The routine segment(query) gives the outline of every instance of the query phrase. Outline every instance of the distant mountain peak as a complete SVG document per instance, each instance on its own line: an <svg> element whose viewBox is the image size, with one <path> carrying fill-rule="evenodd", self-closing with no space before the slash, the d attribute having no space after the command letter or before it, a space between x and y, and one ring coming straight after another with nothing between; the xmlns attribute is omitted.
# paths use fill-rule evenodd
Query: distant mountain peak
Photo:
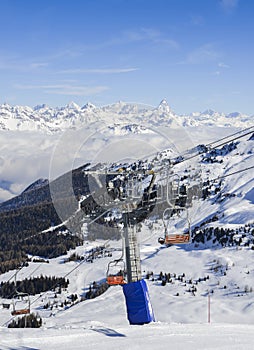
<svg viewBox="0 0 254 350"><path fill-rule="evenodd" d="M164 98L160 103L158 107L158 109L164 112L171 112L171 109L166 99Z"/></svg>
<svg viewBox="0 0 254 350"><path fill-rule="evenodd" d="M5 101L2 105L2 107L9 108L11 108L11 106L6 102Z"/></svg>
<svg viewBox="0 0 254 350"><path fill-rule="evenodd" d="M110 125L116 123L128 123L133 124L146 123L149 125L169 125L173 116L176 121L184 126L212 125L245 127L252 124L253 117L248 116L237 112L231 113L227 115L210 109L200 112L192 113L189 115L181 116L172 111L165 97L156 108L142 104L119 101L115 103L101 107L97 107L88 101L82 108L73 101L63 107L50 107L45 104L38 105L33 108L26 106L11 106L7 104L0 104L0 130L25 130L52 133L61 132L71 127L72 128L80 127L80 124L91 123L99 121L105 121Z"/></svg>
<svg viewBox="0 0 254 350"><path fill-rule="evenodd" d="M80 106L74 102L72 100L71 102L67 104L65 108L69 109L73 109L78 110L80 109Z"/></svg>
<svg viewBox="0 0 254 350"><path fill-rule="evenodd" d="M228 118L237 118L242 116L243 115L239 112L232 112L228 114L227 117Z"/></svg>
<svg viewBox="0 0 254 350"><path fill-rule="evenodd" d="M88 102L80 109L85 110L89 110L96 109L96 106L90 102Z"/></svg>
<svg viewBox="0 0 254 350"><path fill-rule="evenodd" d="M200 114L202 115L209 115L211 116L217 113L213 110L211 109L207 109Z"/></svg>
<svg viewBox="0 0 254 350"><path fill-rule="evenodd" d="M38 111L42 109L44 109L48 107L46 104L42 104L40 105L36 105L33 109L34 111Z"/></svg>

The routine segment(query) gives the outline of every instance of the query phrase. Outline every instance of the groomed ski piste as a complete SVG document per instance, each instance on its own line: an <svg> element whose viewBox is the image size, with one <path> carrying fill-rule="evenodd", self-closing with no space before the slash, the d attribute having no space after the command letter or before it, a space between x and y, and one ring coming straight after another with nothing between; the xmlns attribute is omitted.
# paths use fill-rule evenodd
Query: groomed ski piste
<svg viewBox="0 0 254 350"><path fill-rule="evenodd" d="M46 263L31 262L18 273L17 280L43 275L61 277L66 275L70 282L68 288L58 295L53 291L45 292L31 297L31 312L38 313L42 318L42 328L10 329L5 326L13 319L10 310L0 309L0 349L5 350L94 349L155 349L234 349L238 350L252 349L254 337L253 267L253 251L250 246L245 246L248 234L239 246L224 247L211 241L166 247L159 244L158 239L163 233L163 224L161 219L153 218L142 223L141 231L138 236L140 245L142 274L146 280L156 321L142 326L129 325L126 312L125 300L121 286L111 286L102 294L93 299L81 300L93 282L99 283L105 282L108 263L121 255L122 245L120 241L88 241L66 255L53 259ZM242 230L246 227L252 227L254 214L253 171L237 172L253 165L254 141L245 139L241 141L233 151L228 154L217 156L223 158L223 163L201 164L204 172L210 171L209 178L214 179L236 172L237 174L223 178L223 193L234 195L229 197L225 196L222 201L215 201L216 193L206 200L196 200L190 210L191 224L193 228L217 214L218 220L214 223L208 222L205 227L219 227ZM104 247L112 253L112 257L100 256L91 262L87 261L80 262L67 260L74 252L85 257L96 247ZM14 271L10 271L0 276L1 283L13 278ZM77 294L78 298L73 304L61 305L64 301L69 299L71 294ZM161 274L170 274L170 282L162 285ZM51 308L45 309L44 304L49 304Z"/></svg>
<svg viewBox="0 0 254 350"><path fill-rule="evenodd" d="M173 349L180 349L184 346L188 349L252 349L254 337L253 332L253 293L247 291L246 286L251 286L253 282L252 251L245 249L228 248L218 249L192 250L187 247L180 247L158 248L155 235L147 242L141 245L142 267L143 271L153 271L155 280L147 280L151 300L155 316L157 321L143 326L129 325L126 314L125 302L121 286L110 287L106 292L94 299L82 301L72 306L62 308L57 306L53 292L42 293L42 297L35 296L31 298L32 306L32 311L39 312L43 320L43 326L39 329L9 329L3 326L0 329L0 338L1 350L20 349L38 349L42 350L55 349L127 349L131 347L135 349L142 349L145 345L146 349L165 349L169 346ZM105 267L111 258L97 258L93 263L85 262L69 276L70 284L69 290L61 295L62 300L73 292L82 294L91 282L101 280L105 274ZM23 269L20 273L20 277L24 278L36 270L33 275L65 275L67 268L71 271L77 262L63 263L63 258L52 259L49 264L30 263L30 267ZM160 281L156 279L161 271L169 271L177 276L172 282L163 287ZM176 278L184 273L186 280L191 280L198 290L194 294L188 290L192 284L186 284ZM1 310L1 323L7 322L11 318L9 310ZM54 306L52 310L48 311L43 310L42 305L46 302L51 302ZM79 254L92 247L89 245L77 248ZM208 291L210 291L210 324L208 318ZM209 279L196 284L195 282L209 275ZM113 256L117 257L120 252L117 248ZM6 280L11 272L5 275Z"/></svg>

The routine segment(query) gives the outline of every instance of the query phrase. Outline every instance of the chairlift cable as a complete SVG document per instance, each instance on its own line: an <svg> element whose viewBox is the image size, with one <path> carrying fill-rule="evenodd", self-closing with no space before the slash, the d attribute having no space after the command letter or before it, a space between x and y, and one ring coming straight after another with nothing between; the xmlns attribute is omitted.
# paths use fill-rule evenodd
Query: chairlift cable
<svg viewBox="0 0 254 350"><path fill-rule="evenodd" d="M225 141L215 146L209 148L209 151L220 147L231 142L244 137L248 135L253 133L253 131L249 131L250 132L244 133L244 134L234 138L227 141ZM174 165L174 166L197 157L200 155L207 153L207 150L201 152L199 152L187 158L184 158L178 162L172 165ZM223 140L224 140L229 137L234 136L232 135L230 136L228 136L213 142L213 144L214 144ZM208 144L209 145L204 145L207 147L210 145ZM248 131L250 128L247 128ZM241 132L236 133L237 134ZM254 126L253 127L250 127L253 128Z"/></svg>
<svg viewBox="0 0 254 350"><path fill-rule="evenodd" d="M240 173L250 170L254 168L254 166L250 166L252 167L248 167L234 172L228 174L222 175L218 177L208 181L213 182L214 182L221 179Z"/></svg>
<svg viewBox="0 0 254 350"><path fill-rule="evenodd" d="M209 147L214 144L220 141L222 141L228 138L236 135L243 132L251 129L254 128L254 124L253 126L245 128L246 129L242 129L232 134L226 136L216 141L211 142L208 144L205 145L208 147Z"/></svg>

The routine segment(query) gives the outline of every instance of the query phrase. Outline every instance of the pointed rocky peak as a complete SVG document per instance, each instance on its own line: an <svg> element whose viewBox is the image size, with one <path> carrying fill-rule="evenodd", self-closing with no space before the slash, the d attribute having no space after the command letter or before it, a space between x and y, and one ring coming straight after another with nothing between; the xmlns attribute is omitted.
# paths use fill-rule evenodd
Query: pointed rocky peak
<svg viewBox="0 0 254 350"><path fill-rule="evenodd" d="M170 111L171 113L171 109L166 99L163 99L160 103L158 107L158 110L169 113Z"/></svg>
<svg viewBox="0 0 254 350"><path fill-rule="evenodd" d="M80 109L80 106L74 102L72 101L66 105L65 108L69 109L78 110Z"/></svg>
<svg viewBox="0 0 254 350"><path fill-rule="evenodd" d="M121 100L118 101L112 105L120 106L122 106L126 105L126 102L125 102Z"/></svg>
<svg viewBox="0 0 254 350"><path fill-rule="evenodd" d="M208 109L204 111L200 114L203 115L207 115L212 116L216 114L216 112L215 111L211 109Z"/></svg>
<svg viewBox="0 0 254 350"><path fill-rule="evenodd" d="M90 102L88 102L80 109L85 110L91 110L96 109L96 106Z"/></svg>
<svg viewBox="0 0 254 350"><path fill-rule="evenodd" d="M12 108L9 104L5 102L6 103L1 104L0 107L2 109L9 110L13 109Z"/></svg>
<svg viewBox="0 0 254 350"><path fill-rule="evenodd" d="M36 111L42 110L47 108L49 107L45 104L40 104L42 105L37 105L32 109L35 111Z"/></svg>
<svg viewBox="0 0 254 350"><path fill-rule="evenodd" d="M225 117L230 118L237 118L242 117L242 113L238 112L234 112L230 113Z"/></svg>
<svg viewBox="0 0 254 350"><path fill-rule="evenodd" d="M127 105L128 104L124 102L120 100L116 102L107 106L104 106L108 109L111 109L117 111L119 111Z"/></svg>

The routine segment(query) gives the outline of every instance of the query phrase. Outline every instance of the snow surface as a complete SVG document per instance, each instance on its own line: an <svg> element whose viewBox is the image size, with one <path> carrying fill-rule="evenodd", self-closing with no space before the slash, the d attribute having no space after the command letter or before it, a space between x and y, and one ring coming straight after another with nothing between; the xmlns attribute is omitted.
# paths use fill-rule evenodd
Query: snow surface
<svg viewBox="0 0 254 350"><path fill-rule="evenodd" d="M111 349L128 348L140 349L144 346L148 349L165 349L169 347L173 349L238 349L253 349L254 331L253 320L254 316L253 295L245 292L245 285L253 286L253 274L252 251L248 249L238 249L234 248L194 250L189 246L162 248L156 243L157 231L162 227L158 224L147 242L141 243L142 271L153 271L157 275L162 271L180 274L185 273L186 279L197 280L201 277L209 275L209 280L200 282L197 286L198 291L195 296L188 292L188 287L181 282L176 281L163 287L160 281L147 281L151 299L156 319L155 323L142 326L130 326L127 321L124 297L121 286L111 287L103 294L95 299L83 301L69 308L55 308L51 311L42 310L43 302L55 300L52 292L43 293L41 297L36 296L32 297L32 311L38 312L43 318L43 325L41 329L8 329L0 326L0 349L46 349ZM99 258L92 263L84 263L69 276L70 282L68 293L77 292L80 296L92 281L105 279L105 271L110 258ZM49 264L30 263L29 267L22 269L19 278L32 275L51 274L62 276L75 266L76 262L63 263L63 257L51 260ZM0 320L2 325L11 319L9 310L0 310ZM102 242L93 242L77 248L77 252L81 253ZM211 297L211 323L208 323L208 290L213 290ZM215 265L219 265L222 269L226 267L227 274L222 276L221 272L212 270ZM1 276L1 280L7 279L14 272L9 272ZM111 241L111 246L117 248L119 243ZM113 257L119 256L120 252L115 250ZM141 233L140 241L144 240ZM60 299L65 296L61 294Z"/></svg>
<svg viewBox="0 0 254 350"><path fill-rule="evenodd" d="M252 125L251 116L244 115L239 112L233 112L227 115L224 113L216 112L212 110L207 110L203 112L195 112L190 115L178 115L172 111L166 100L164 98L157 107L133 103L128 103L120 101L114 104L102 107L97 107L90 103L88 103L82 108L73 101L63 107L53 108L45 105L37 106L33 108L26 106L11 106L7 104L0 105L0 130L17 130L38 131L50 133L59 132L71 127L80 127L81 125L102 120L109 122L120 123L125 122L132 123L143 122L155 125L159 123L166 125L171 123L172 118L177 119L178 123L185 126L213 125L224 126L234 126L237 124L241 127L245 127L248 125Z"/></svg>
<svg viewBox="0 0 254 350"><path fill-rule="evenodd" d="M184 349L189 350L208 350L212 349L229 350L249 350L253 349L254 334L252 325L237 325L219 324L215 325L195 324L166 324L158 322L140 327L141 326L119 326L115 327L110 324L98 322L84 323L78 328L47 329L13 330L0 329L1 343L1 350L52 350L64 350L62 349L75 350L85 349L90 350L116 350L120 349L127 350L131 349L135 350L146 349L150 350L157 349L165 350L166 349L180 350Z"/></svg>
<svg viewBox="0 0 254 350"><path fill-rule="evenodd" d="M121 286L111 287L96 299L79 301L93 281L104 282L108 262L121 255L121 242L112 241L108 242L99 241L88 242L74 251L84 256L92 248L109 242L113 258L104 257L96 259L93 263L64 262L66 256L50 260L48 264L32 262L18 273L18 279L34 276L47 275L64 276L77 267L69 276L70 284L56 299L53 291L31 297L31 310L41 315L43 322L42 329L9 329L5 326L11 319L10 310L0 309L0 350L98 349L166 349L252 349L254 337L253 250L244 246L223 248L209 244L175 246L167 248L159 245L157 239L164 233L161 219L155 219L151 222L144 222L139 236L143 277L149 272L154 271L154 281L151 277L147 282L156 319L154 323L142 326L130 326L127 319L124 297ZM31 109L2 105L1 118L6 121L5 130L1 131L1 150L0 167L3 186L0 195L2 200L21 191L37 178L53 178L67 170L83 164L91 160L95 163L102 159L109 160L136 159L167 149L175 155L202 143L206 144L238 130L251 124L251 119L237 113L227 116L211 111L181 117L180 129L174 122L178 119L164 101L157 109L136 105L130 105L120 102L112 106L98 109L90 104L82 108L72 103L56 112L45 106L37 107L33 112L33 132L29 126ZM195 201L190 211L192 228L216 214L219 220L206 226L235 228L253 223L254 211L254 187L253 172L249 171L222 179L223 199L215 202L216 194L212 195L208 201ZM214 179L254 165L254 141L248 141L246 137L232 152L216 157L224 163L199 163L204 179ZM73 293L77 293L78 301L75 305L64 307L58 305ZM76 125L76 112L80 116L81 128L58 134L53 133L63 128L71 128ZM161 271L172 275L172 282L162 286L158 277ZM6 281L13 276L14 271L0 275L0 281ZM142 122L150 127L143 130L134 124ZM210 299L211 324L208 321L208 295ZM46 310L42 307L48 302L52 303L52 310ZM101 120L102 115L104 119L103 125L86 123ZM38 131L37 124L42 130L47 123L47 134ZM16 115L23 120L18 129ZM181 217L175 224L176 228L181 226ZM190 169L198 165L191 160ZM190 292L193 285L198 289L194 292ZM33 165L27 167L27 159ZM183 281L177 278L184 275Z"/></svg>

